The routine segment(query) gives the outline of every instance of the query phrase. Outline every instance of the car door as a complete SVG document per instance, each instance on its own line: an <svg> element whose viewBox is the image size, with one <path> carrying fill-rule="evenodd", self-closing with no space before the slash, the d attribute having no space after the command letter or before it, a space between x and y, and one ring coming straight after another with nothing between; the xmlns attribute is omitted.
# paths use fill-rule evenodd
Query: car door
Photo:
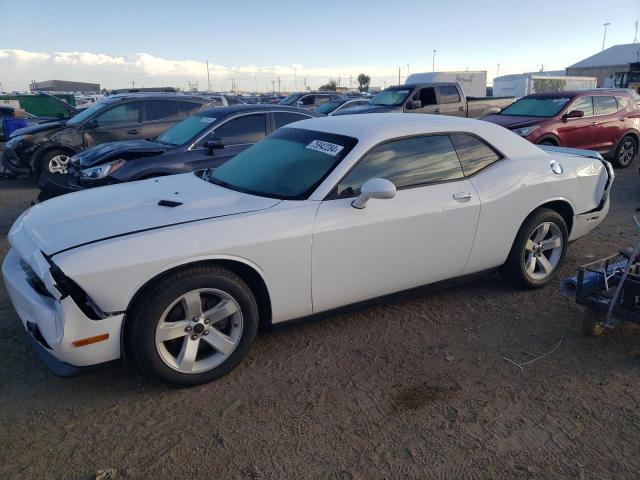
<svg viewBox="0 0 640 480"><path fill-rule="evenodd" d="M479 199L471 183L465 178L459 161L448 135L431 135L400 139L378 145L368 152L340 182L319 207L314 228L312 247L313 297L314 313L457 276L462 271L472 246L480 208ZM364 209L353 208L352 203L362 184L367 180L376 177L386 178L396 184L397 194L390 200L371 200Z"/></svg>
<svg viewBox="0 0 640 480"><path fill-rule="evenodd" d="M464 102L461 98L457 86L452 85L437 86L439 101L439 109L441 114L445 115L466 117Z"/></svg>
<svg viewBox="0 0 640 480"><path fill-rule="evenodd" d="M142 138L153 138L159 135L179 121L178 103L176 99L149 99L144 101L144 120L142 126Z"/></svg>
<svg viewBox="0 0 640 480"><path fill-rule="evenodd" d="M421 103L421 107L416 109L405 108L406 113L425 113L429 114L440 113L439 105L438 105L436 92L434 87L426 87L417 90L410 98L409 103L418 99Z"/></svg>
<svg viewBox="0 0 640 480"><path fill-rule="evenodd" d="M583 117L562 119L564 120L558 120L557 132L562 146L574 148L591 149L597 144L596 138L597 132L595 127L593 101L591 96L582 96L574 99L568 107L563 111L566 113L576 110L584 112Z"/></svg>
<svg viewBox="0 0 640 480"><path fill-rule="evenodd" d="M617 114L618 106L614 96L597 95L593 97L594 106L595 136L597 144L593 145L593 149L600 150L610 150L614 148L619 138L621 123Z"/></svg>
<svg viewBox="0 0 640 480"><path fill-rule="evenodd" d="M267 113L256 113L254 114L245 114L224 120L194 145L190 152L190 160L193 170L216 167L243 151L266 136L267 128ZM212 138L220 138L224 140L224 148L216 149L212 151L204 146L205 142Z"/></svg>
<svg viewBox="0 0 640 480"><path fill-rule="evenodd" d="M100 113L90 120L83 128L84 143L86 148L103 143L122 140L130 140L142 138L141 118L141 100L133 100L118 104Z"/></svg>

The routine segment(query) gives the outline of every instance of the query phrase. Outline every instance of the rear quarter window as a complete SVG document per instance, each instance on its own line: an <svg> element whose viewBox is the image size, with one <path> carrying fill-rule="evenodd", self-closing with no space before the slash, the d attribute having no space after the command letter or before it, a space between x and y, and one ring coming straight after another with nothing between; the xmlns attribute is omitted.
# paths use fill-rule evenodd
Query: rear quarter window
<svg viewBox="0 0 640 480"><path fill-rule="evenodd" d="M459 159L464 173L467 177L472 175L501 159L502 157L490 147L478 138L467 134L452 134L450 137Z"/></svg>

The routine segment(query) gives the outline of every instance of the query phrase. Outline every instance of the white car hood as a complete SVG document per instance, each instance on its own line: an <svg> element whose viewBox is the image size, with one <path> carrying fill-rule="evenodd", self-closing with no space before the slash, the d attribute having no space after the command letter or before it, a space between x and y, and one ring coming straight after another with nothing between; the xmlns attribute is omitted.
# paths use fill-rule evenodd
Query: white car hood
<svg viewBox="0 0 640 480"><path fill-rule="evenodd" d="M21 235L27 234L32 242L48 256L71 248L108 238L171 225L250 212L269 208L277 204L280 200L250 195L223 188L202 180L193 173L189 173L90 189L54 198L32 207L17 220L9 234L9 239L12 244L19 241ZM174 207L158 205L161 200L182 203Z"/></svg>

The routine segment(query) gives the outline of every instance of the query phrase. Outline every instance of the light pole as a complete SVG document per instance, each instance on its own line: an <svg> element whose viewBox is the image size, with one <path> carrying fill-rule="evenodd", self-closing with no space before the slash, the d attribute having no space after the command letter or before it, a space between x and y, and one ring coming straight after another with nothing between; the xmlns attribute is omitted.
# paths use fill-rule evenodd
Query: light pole
<svg viewBox="0 0 640 480"><path fill-rule="evenodd" d="M500 63L497 64L497 68L496 77L500 76L499 75L500 67Z"/></svg>
<svg viewBox="0 0 640 480"><path fill-rule="evenodd" d="M407 79L409 76L409 67L410 67L409 63L406 64L407 68Z"/></svg>
<svg viewBox="0 0 640 480"><path fill-rule="evenodd" d="M433 50L432 65L432 71L435 72L435 62L436 54L437 50L435 49Z"/></svg>
<svg viewBox="0 0 640 480"><path fill-rule="evenodd" d="M611 26L611 22L607 22L603 24L604 30L602 46L602 50L604 50L606 37L607 29L610 24Z"/></svg>

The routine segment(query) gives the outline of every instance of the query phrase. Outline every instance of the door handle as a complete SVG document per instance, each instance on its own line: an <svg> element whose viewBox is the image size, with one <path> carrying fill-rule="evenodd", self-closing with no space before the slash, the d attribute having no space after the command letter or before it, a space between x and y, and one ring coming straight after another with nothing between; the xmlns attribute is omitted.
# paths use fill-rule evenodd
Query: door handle
<svg viewBox="0 0 640 480"><path fill-rule="evenodd" d="M132 129L125 132L129 135L136 135L141 133L141 130L139 129Z"/></svg>
<svg viewBox="0 0 640 480"><path fill-rule="evenodd" d="M594 126L598 125L600 123L596 122L592 122L591 125Z"/></svg>
<svg viewBox="0 0 640 480"><path fill-rule="evenodd" d="M439 108L435 108L437 109L434 109L434 113L440 113L440 109Z"/></svg>
<svg viewBox="0 0 640 480"><path fill-rule="evenodd" d="M458 110L460 111L464 111L465 106L464 108L464 106L459 106Z"/></svg>
<svg viewBox="0 0 640 480"><path fill-rule="evenodd" d="M453 198L458 201L467 201L471 199L471 193L467 192L458 192L453 194Z"/></svg>

